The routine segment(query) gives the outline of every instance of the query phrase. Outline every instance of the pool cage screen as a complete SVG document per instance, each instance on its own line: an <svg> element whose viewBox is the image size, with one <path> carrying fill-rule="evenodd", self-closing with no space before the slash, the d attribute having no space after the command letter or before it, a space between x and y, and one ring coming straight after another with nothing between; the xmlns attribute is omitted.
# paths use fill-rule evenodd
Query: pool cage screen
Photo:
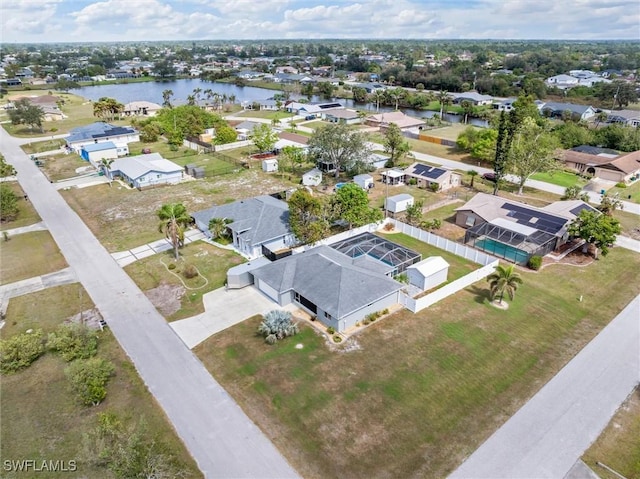
<svg viewBox="0 0 640 479"><path fill-rule="evenodd" d="M356 258L365 255L382 262L393 267L392 275L402 274L409 266L421 261L421 255L412 250L370 233L363 233L351 238L334 243L328 246L352 258Z"/></svg>
<svg viewBox="0 0 640 479"><path fill-rule="evenodd" d="M538 230L531 234L527 235L506 229L497 225L489 223L483 223L466 230L464 243L493 255L518 264L526 264L531 256L543 256L556 249L557 236Z"/></svg>

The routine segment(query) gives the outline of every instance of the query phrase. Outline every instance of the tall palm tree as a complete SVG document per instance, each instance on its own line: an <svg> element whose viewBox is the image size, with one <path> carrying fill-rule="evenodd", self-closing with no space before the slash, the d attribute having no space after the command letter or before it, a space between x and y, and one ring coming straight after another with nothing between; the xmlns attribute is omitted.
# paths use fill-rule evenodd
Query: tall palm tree
<svg viewBox="0 0 640 479"><path fill-rule="evenodd" d="M160 221L159 226L159 231L164 232L166 237L172 243L174 250L175 258L178 259L179 255L178 248L184 245L184 229L191 223L191 218L187 211L185 206L181 203L164 204L157 212L157 215Z"/></svg>
<svg viewBox="0 0 640 479"><path fill-rule="evenodd" d="M162 105L163 107L172 108L171 99L172 95L174 94L172 90L168 89L162 92L163 101Z"/></svg>
<svg viewBox="0 0 640 479"><path fill-rule="evenodd" d="M193 89L193 94L195 98L196 102L198 102L200 98L200 94L202 93L202 89L198 87Z"/></svg>
<svg viewBox="0 0 640 479"><path fill-rule="evenodd" d="M487 277L487 280L490 284L490 294L491 300L495 300L499 295L499 303L502 303L505 292L511 300L513 300L518 286L523 282L521 277L515 270L515 265L512 264L507 266L498 265L493 273Z"/></svg>
<svg viewBox="0 0 640 479"><path fill-rule="evenodd" d="M451 99L446 91L442 90L437 95L438 102L440 103L440 119L443 120L443 114L446 113L446 105L448 105L451 101Z"/></svg>
<svg viewBox="0 0 640 479"><path fill-rule="evenodd" d="M236 100L236 95L234 94L230 94L228 98L230 103L233 104L235 104Z"/></svg>
<svg viewBox="0 0 640 479"><path fill-rule="evenodd" d="M478 176L479 173L477 171L473 170L469 170L467 173L471 178L470 184L470 188L473 188L474 184L474 180L476 176Z"/></svg>
<svg viewBox="0 0 640 479"><path fill-rule="evenodd" d="M196 99L194 95L188 95L187 98L187 105L191 106L195 106L196 102Z"/></svg>
<svg viewBox="0 0 640 479"><path fill-rule="evenodd" d="M108 180L109 180L109 184L111 187L111 180L112 180L111 176L110 167L114 160L112 159L102 158L99 164Z"/></svg>

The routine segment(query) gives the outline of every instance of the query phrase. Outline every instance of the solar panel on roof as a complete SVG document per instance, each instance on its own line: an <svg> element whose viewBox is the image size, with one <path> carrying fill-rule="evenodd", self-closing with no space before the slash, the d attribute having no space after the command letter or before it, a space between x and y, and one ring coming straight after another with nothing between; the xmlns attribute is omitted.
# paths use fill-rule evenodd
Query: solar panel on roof
<svg viewBox="0 0 640 479"><path fill-rule="evenodd" d="M584 204L580 204L569 211L574 215L577 216L579 215L581 211L585 210L589 210L591 209L588 205Z"/></svg>
<svg viewBox="0 0 640 479"><path fill-rule="evenodd" d="M508 216L514 218L517 223L527 225L533 227L538 230L554 234L561 230L562 228L568 220L557 216L555 216L510 203L504 203L501 208L509 211ZM537 218L536 222L531 220Z"/></svg>
<svg viewBox="0 0 640 479"><path fill-rule="evenodd" d="M446 170L421 164L417 164L414 168L414 174L426 177L431 179L435 179L439 177L444 174Z"/></svg>

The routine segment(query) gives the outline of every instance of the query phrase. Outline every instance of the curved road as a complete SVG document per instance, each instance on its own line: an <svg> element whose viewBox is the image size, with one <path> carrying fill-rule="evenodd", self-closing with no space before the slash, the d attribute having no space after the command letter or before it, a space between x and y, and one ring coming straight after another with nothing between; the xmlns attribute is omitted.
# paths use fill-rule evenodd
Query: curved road
<svg viewBox="0 0 640 479"><path fill-rule="evenodd" d="M43 220L67 261L101 313L147 386L161 406L206 478L291 478L299 477L269 440L246 415L173 331L147 298L110 255L76 214L18 146L25 142L13 138L0 127L0 149L7 160L17 169L19 182Z"/></svg>

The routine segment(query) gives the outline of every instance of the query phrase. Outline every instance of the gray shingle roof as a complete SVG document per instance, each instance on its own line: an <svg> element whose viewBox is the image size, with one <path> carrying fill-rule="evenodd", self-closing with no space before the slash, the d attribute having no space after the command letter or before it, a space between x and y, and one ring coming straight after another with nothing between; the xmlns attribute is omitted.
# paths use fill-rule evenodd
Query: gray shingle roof
<svg viewBox="0 0 640 479"><path fill-rule="evenodd" d="M355 260L327 246L319 246L303 253L293 255L252 271L253 277L263 281L280 292L295 291L335 318L339 319L401 289L403 285L381 273L381 268L369 261Z"/></svg>
<svg viewBox="0 0 640 479"><path fill-rule="evenodd" d="M265 195L216 206L193 213L192 216L198 221L207 225L212 218L225 218L234 220L227 227L237 233L241 238L249 240L252 245L258 245L291 233L289 225L289 213L287 203L269 196Z"/></svg>

